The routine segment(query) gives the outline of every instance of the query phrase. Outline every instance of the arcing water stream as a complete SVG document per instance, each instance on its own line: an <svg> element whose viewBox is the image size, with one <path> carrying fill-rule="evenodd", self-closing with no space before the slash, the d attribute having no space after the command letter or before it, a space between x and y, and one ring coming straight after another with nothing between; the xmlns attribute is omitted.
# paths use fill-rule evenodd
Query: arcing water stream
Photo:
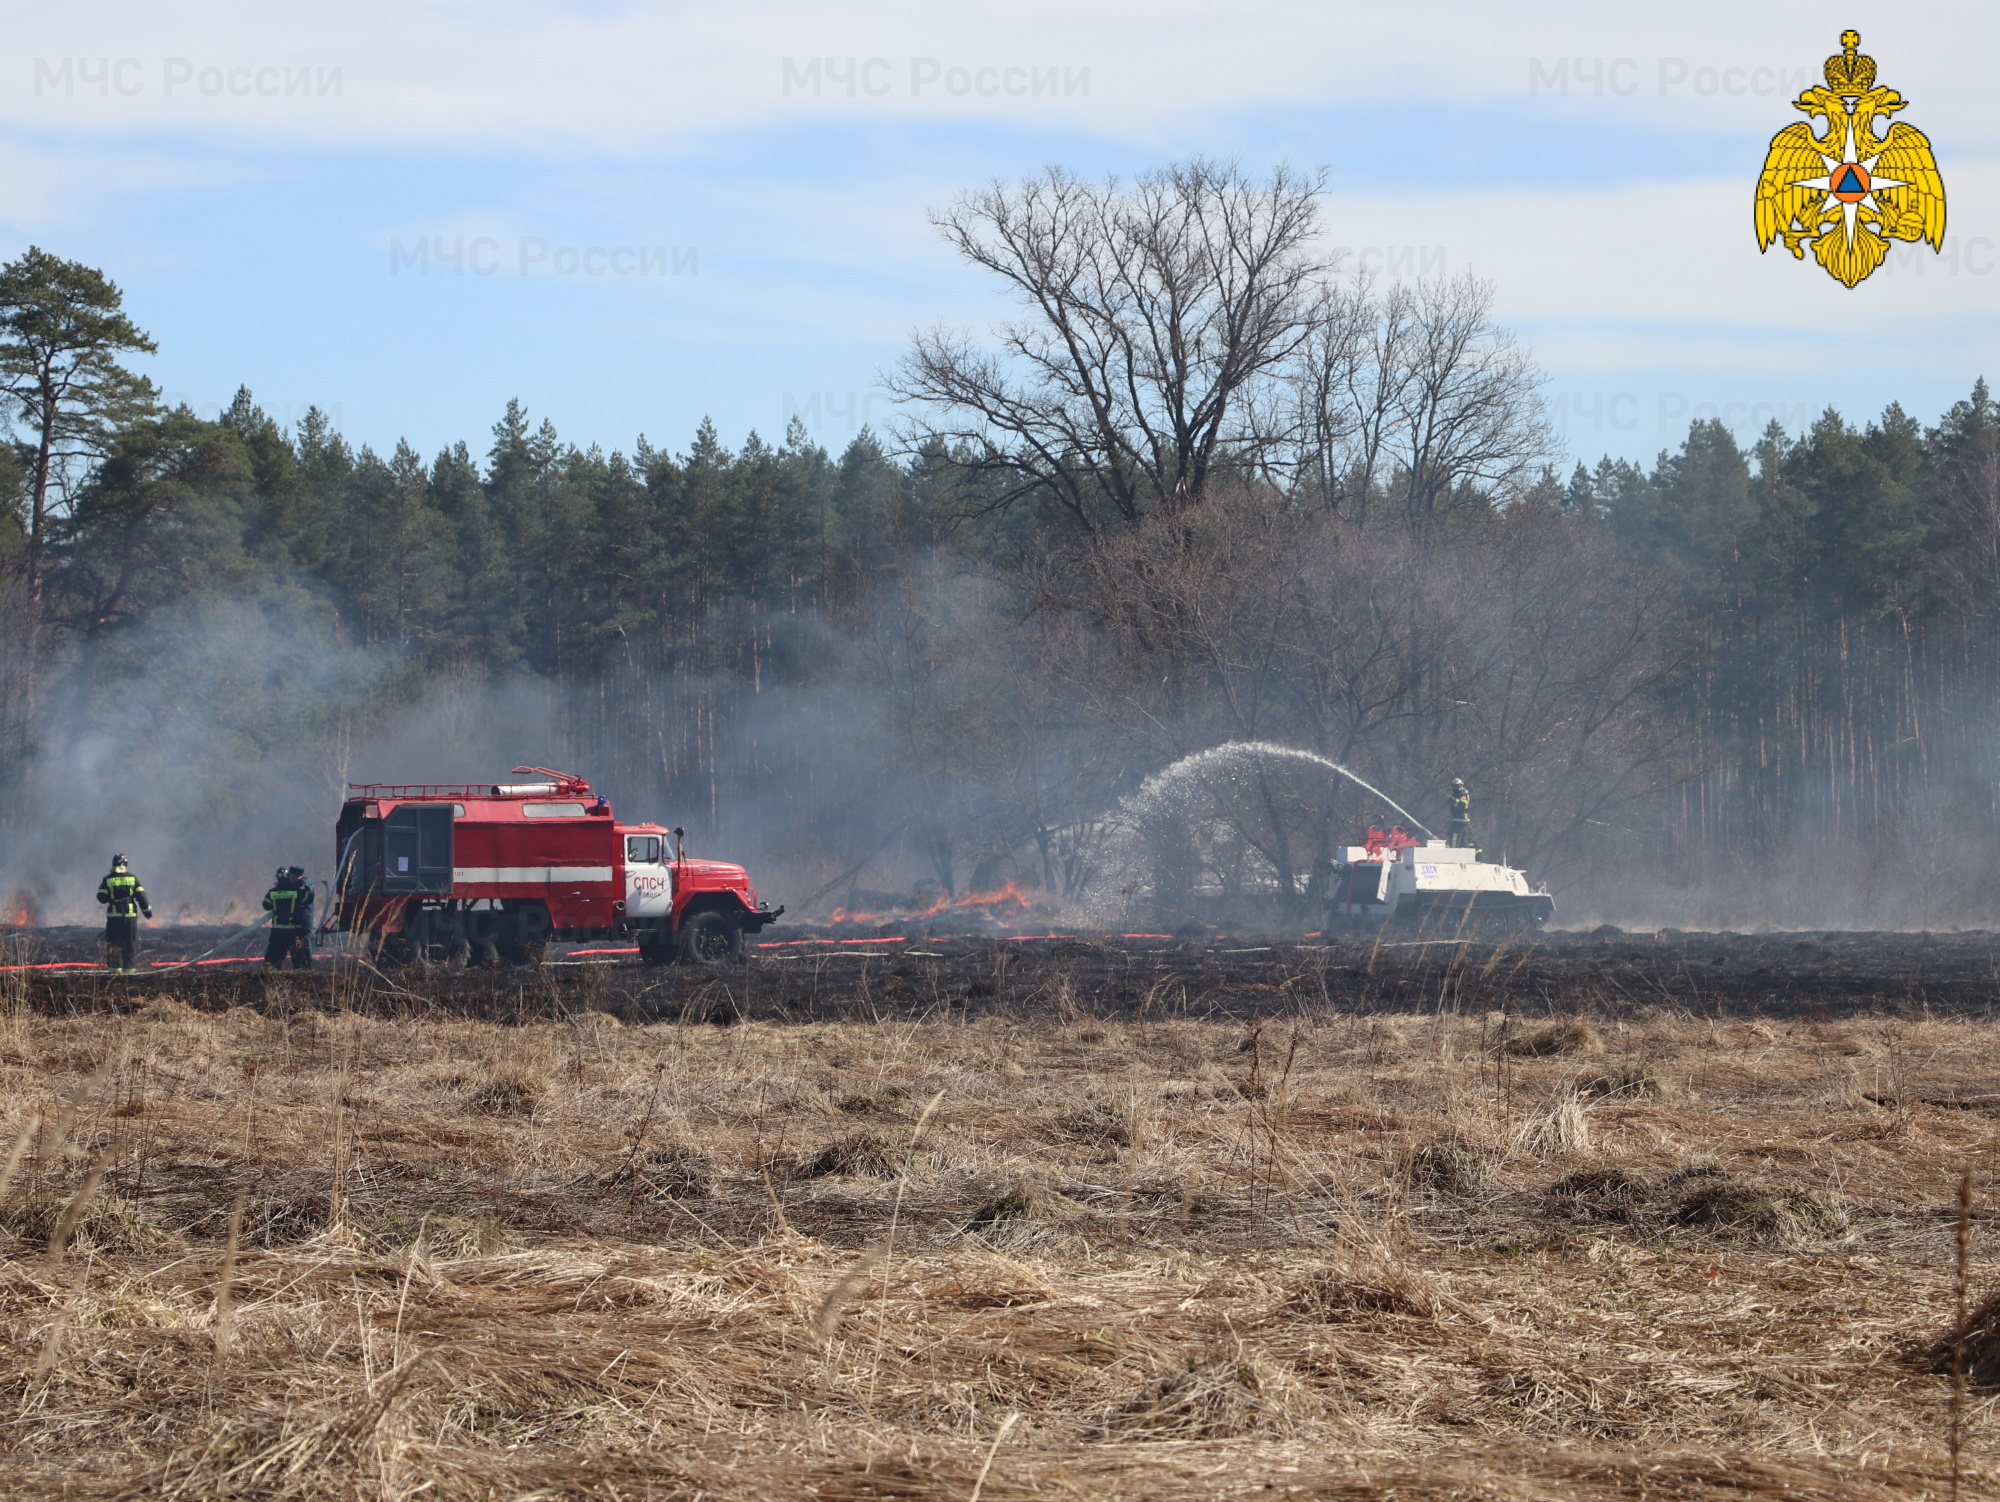
<svg viewBox="0 0 2000 1502"><path fill-rule="evenodd" d="M1434 838L1432 832L1399 803L1343 766L1315 753L1268 742L1230 742L1189 755L1148 777L1107 816L1085 907L1100 921L1126 920L1157 906L1162 889L1185 888L1166 900L1166 907L1177 909L1189 900L1205 859L1240 860L1242 855L1207 849L1218 826L1216 801L1239 802L1248 794L1248 808L1262 805L1254 778L1259 771L1288 764L1294 778L1304 771L1316 782L1319 770L1352 782L1405 820L1406 826ZM1278 872L1280 880L1289 884L1295 873ZM1297 815L1313 818L1302 806Z"/></svg>
<svg viewBox="0 0 2000 1502"><path fill-rule="evenodd" d="M1146 779L1127 805L1145 812L1183 794L1194 782L1217 775L1238 775L1249 770L1251 758L1305 761L1339 774L1378 798L1425 835L1436 838L1429 829L1392 798L1346 768L1318 754L1269 742L1230 742L1187 756Z"/></svg>

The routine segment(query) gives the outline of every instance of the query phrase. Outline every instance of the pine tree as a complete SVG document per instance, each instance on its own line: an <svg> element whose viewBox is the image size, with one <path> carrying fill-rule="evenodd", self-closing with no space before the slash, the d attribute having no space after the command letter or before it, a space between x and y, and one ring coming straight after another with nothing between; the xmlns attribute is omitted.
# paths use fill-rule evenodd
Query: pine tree
<svg viewBox="0 0 2000 1502"><path fill-rule="evenodd" d="M25 573L30 610L39 613L48 546L52 491L60 491L74 466L93 463L109 454L117 431L149 414L157 396L151 383L117 363L121 354L154 352L157 345L124 314L120 289L95 269L30 248L23 256L0 267L0 395L27 433L27 535Z"/></svg>

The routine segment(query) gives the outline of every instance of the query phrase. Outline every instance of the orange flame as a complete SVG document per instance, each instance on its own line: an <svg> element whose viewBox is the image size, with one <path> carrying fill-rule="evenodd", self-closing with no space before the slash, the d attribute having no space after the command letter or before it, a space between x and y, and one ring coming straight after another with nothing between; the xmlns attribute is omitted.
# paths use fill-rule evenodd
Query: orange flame
<svg viewBox="0 0 2000 1502"><path fill-rule="evenodd" d="M1020 889L1015 881L1009 880L1000 890L985 894L969 894L951 905L960 909L973 909L997 907L1010 902L1019 908L1026 908L1032 905L1032 896Z"/></svg>
<svg viewBox="0 0 2000 1502"><path fill-rule="evenodd" d="M1010 879L1001 889L988 893L968 893L957 898L943 897L921 912L850 912L844 907L836 908L828 921L832 924L854 923L868 925L890 922L910 922L924 920L949 911L1016 910L1032 907L1033 896Z"/></svg>
<svg viewBox="0 0 2000 1502"><path fill-rule="evenodd" d="M30 927L39 926L39 916L32 895L25 891L17 891L9 901L6 926L17 927Z"/></svg>
<svg viewBox="0 0 2000 1502"><path fill-rule="evenodd" d="M889 920L890 915L863 911L850 913L845 907L837 907L830 916L829 924L855 923L872 926Z"/></svg>

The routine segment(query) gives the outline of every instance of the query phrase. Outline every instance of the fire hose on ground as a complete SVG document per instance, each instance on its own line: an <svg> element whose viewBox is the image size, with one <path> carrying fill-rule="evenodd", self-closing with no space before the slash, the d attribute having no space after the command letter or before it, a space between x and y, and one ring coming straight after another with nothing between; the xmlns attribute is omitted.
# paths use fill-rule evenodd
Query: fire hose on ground
<svg viewBox="0 0 2000 1502"><path fill-rule="evenodd" d="M228 935L197 956L178 962L152 961L146 971L124 971L118 972L139 979L180 969L209 964L253 962L260 957L252 955L211 959L217 952L234 944L271 923L274 915L266 914ZM320 936L333 930L332 893L340 889L358 847L358 841L350 841L333 883L314 883L328 890L327 917L311 931L312 946L318 949ZM0 973L72 969L103 969L102 961L58 961L29 964L0 965Z"/></svg>
<svg viewBox="0 0 2000 1502"><path fill-rule="evenodd" d="M228 935L197 956L179 962L153 961L147 971L122 971L118 973L135 978L148 978L170 971L205 964L253 962L258 956L231 956L218 960L210 959L216 952L237 942L271 923L271 917L268 913ZM85 968L95 970L104 969L102 961L67 961L0 966L0 972L30 971Z"/></svg>

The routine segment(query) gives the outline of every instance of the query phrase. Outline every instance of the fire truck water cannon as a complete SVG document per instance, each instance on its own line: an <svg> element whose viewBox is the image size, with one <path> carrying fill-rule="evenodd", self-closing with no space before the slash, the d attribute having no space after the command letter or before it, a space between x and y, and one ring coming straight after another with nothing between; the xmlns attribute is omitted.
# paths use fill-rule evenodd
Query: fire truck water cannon
<svg viewBox="0 0 2000 1502"><path fill-rule="evenodd" d="M746 941L784 913L761 902L740 865L686 858L682 830L648 822L623 823L586 779L547 768L515 767L507 784L351 784L336 827L336 894L327 928L366 935L378 956L388 963L534 963L550 941L631 938L645 963L723 964L742 960Z"/></svg>

